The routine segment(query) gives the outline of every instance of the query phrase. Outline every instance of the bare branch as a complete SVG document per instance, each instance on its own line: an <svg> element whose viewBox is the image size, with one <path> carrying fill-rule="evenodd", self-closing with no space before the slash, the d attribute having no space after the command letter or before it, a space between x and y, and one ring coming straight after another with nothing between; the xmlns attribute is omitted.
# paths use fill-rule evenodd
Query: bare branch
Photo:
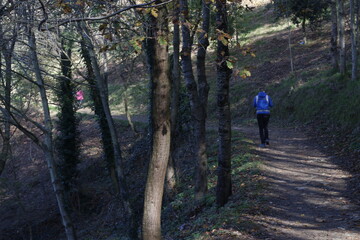
<svg viewBox="0 0 360 240"><path fill-rule="evenodd" d="M132 5L125 8L123 8L115 12L105 16L94 17L76 18L65 19L59 20L47 21L47 19L42 20L39 25L39 29L40 31L44 31L52 29L56 27L58 27L71 22L92 21L98 21L110 18L128 10L132 9L141 8L153 8L161 6L169 3L175 0L169 0L158 4L152 5L150 5L154 3L159 0L151 0L153 1L147 3L135 5ZM57 25L50 28L41 28L42 26L45 22L55 22L59 23ZM42 7L44 14L46 13L45 9Z"/></svg>
<svg viewBox="0 0 360 240"><path fill-rule="evenodd" d="M37 0L40 2L41 8L43 12L44 18L39 24L38 30L40 31L42 26L48 19L48 15L46 11L45 6L42 1L43 0Z"/></svg>
<svg viewBox="0 0 360 240"><path fill-rule="evenodd" d="M42 125L31 119L22 113L21 110L18 109L12 105L11 104L11 108L16 111L14 112L9 112L4 109L5 110L0 110L3 111L3 114L8 114L13 120L17 122L17 121L14 115L15 114L20 117L31 123L43 132L45 133L48 131ZM0 101L3 102L6 100L4 98L1 94L0 96ZM4 112L5 111L7 112Z"/></svg>
<svg viewBox="0 0 360 240"><path fill-rule="evenodd" d="M21 123L19 123L15 117L10 113L7 112L4 108L0 106L0 111L4 113L2 114L10 114L11 118L10 123L17 128L33 141L33 142L41 148L43 149L47 149L46 148L45 144L41 141L40 140L37 136L30 131L24 127L23 127Z"/></svg>

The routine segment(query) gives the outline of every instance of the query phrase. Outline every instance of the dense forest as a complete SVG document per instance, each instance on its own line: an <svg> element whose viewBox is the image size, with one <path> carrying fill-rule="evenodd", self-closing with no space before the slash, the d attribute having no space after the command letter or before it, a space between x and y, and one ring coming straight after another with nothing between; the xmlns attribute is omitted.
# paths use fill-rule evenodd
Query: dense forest
<svg viewBox="0 0 360 240"><path fill-rule="evenodd" d="M259 90L266 89L274 101L271 123L278 126L290 126L317 137L317 141L335 155L345 157L338 167L360 172L358 160L360 149L360 88L358 64L360 0L241 0L231 1L153 0L149 1L83 0L32 0L24 1L0 0L0 196L0 239L68 239L141 239L145 240L176 239L254 239L262 239L248 220L238 221L248 215L255 215L261 211L261 192L265 187L260 168L260 157L254 152L258 144L247 139L238 128L242 126L257 128L252 101ZM237 237L226 234L234 227L239 232Z"/></svg>

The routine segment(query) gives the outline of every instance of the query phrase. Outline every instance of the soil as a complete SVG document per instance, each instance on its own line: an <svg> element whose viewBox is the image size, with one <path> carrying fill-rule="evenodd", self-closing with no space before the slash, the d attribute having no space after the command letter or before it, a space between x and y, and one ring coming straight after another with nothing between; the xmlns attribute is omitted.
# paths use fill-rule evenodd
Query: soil
<svg viewBox="0 0 360 240"><path fill-rule="evenodd" d="M267 186L264 196L265 210L262 215L254 216L253 221L263 226L257 239L278 240L299 240L304 239L327 240L355 240L360 239L360 206L356 204L357 199L352 194L355 190L350 188L350 180L354 180L353 176L348 172L340 168L336 163L342 161L324 149L311 137L299 131L286 127L272 127L270 131L271 144L265 148L256 148L257 153L264 161L263 172ZM257 143L258 130L255 126L247 127L233 128L243 132Z"/></svg>
<svg viewBox="0 0 360 240"><path fill-rule="evenodd" d="M266 148L255 148L256 153L264 160L263 173L266 186L264 208L261 215L251 216L252 221L263 227L252 236L238 237L232 239L303 240L353 240L360 239L360 206L355 194L360 185L357 176L343 169L338 163L345 162L320 144L313 137L293 128L270 125L270 145ZM63 231L51 186L47 168L40 151L26 137L16 137L13 146L18 146L14 152L14 159L8 162L5 173L0 180L0 239L55 239L45 235L44 229L53 236L58 236ZM88 170L88 174L83 176L81 180L88 183L81 190L89 197L83 200L82 214L88 214L82 219L78 219L78 225L86 225L93 230L90 236L102 236L101 230L116 229L114 222L121 220L121 216L114 216L114 206L108 182L103 180L107 173L104 164L99 164L101 157L98 129L94 123L85 125L83 130L83 157L87 159L80 168ZM294 60L297 73L320 69L323 62L329 63L327 38L315 33L308 35L309 39L314 39L315 44L306 47L298 45L294 46ZM253 82L254 86L271 84L279 82L291 72L286 54L274 54L272 60L253 67L252 76L247 80ZM282 34L275 36L271 35L263 39L268 43L265 49L258 49L258 52L274 49L287 49L287 34ZM242 132L258 144L258 134L256 125L245 126L238 124L232 128ZM293 32L293 41L298 42L303 38L299 30ZM121 145L126 146L135 138L126 135ZM101 192L94 191L93 183L104 187ZM90 216L91 211L97 212ZM84 208L92 210L86 212Z"/></svg>

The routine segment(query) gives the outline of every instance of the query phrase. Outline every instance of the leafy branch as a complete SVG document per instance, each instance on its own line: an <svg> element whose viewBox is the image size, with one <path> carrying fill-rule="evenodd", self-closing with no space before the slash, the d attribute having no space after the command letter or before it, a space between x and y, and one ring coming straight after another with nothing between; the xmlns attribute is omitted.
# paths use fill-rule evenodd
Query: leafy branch
<svg viewBox="0 0 360 240"><path fill-rule="evenodd" d="M39 24L38 28L40 31L44 31L58 27L66 24L72 22L93 21L98 21L111 18L123 12L127 11L131 9L142 8L154 8L162 6L172 2L174 0L169 0L164 2L152 5L154 3L158 1L159 0L153 0L147 3L133 5L126 7L107 15L103 16L93 17L73 18L64 19L56 20L48 20L48 19L45 7L42 3L41 0L39 0L44 15L44 19ZM57 23L56 25L50 28L45 28L41 27L47 22L53 23Z"/></svg>

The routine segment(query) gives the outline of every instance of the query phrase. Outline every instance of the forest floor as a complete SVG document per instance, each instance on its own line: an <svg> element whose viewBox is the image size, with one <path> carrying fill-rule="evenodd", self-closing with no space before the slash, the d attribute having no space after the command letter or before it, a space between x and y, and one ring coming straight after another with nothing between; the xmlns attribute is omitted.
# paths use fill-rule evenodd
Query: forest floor
<svg viewBox="0 0 360 240"><path fill-rule="evenodd" d="M360 210L359 201L353 194L356 190L351 182L355 178L348 172L342 169L336 163L340 162L334 154L329 152L312 137L300 131L287 127L270 127L270 135L271 141L269 146L265 148L256 148L257 153L263 161L263 173L266 186L264 193L265 211L260 215L254 217L253 221L262 226L259 239L278 240L304 240L308 239L317 240L353 240L360 239ZM257 126L251 127L233 127L233 130L237 130L242 132L256 143L259 142Z"/></svg>
<svg viewBox="0 0 360 240"><path fill-rule="evenodd" d="M359 175L351 173L342 166L351 161L344 156L337 156L327 145L326 139L318 139L315 133L306 133L298 129L283 127L271 121L270 128L271 145L266 148L258 148L258 131L256 125L233 124L233 131L240 131L253 141L254 151L263 161L262 173L265 190L259 194L265 197L261 212L246 217L261 228L253 232L226 233L220 237L206 238L208 240L224 240L237 239L252 240L256 239L279 240L360 240L360 186ZM5 175L0 183L0 240L19 239L60 239L52 236L59 236L63 232L46 165L40 152L26 137L17 137L14 141L14 160L8 163ZM93 236L78 238L102 240L115 238L102 238L107 233L113 231L122 217L116 210L104 165L101 161L101 151L99 139L99 132L95 123L85 121L81 129L83 133L82 155L85 160L81 166L81 192L86 193L82 200L82 205L78 207L81 217L75 220L80 227L79 236ZM257 59L259 65L252 70L253 77L249 79L255 87L263 82L267 85L279 82L289 74L288 60L285 55L288 38L286 32L275 36L270 35L262 41L268 43L257 47L258 53L268 53L272 56L271 61L262 62ZM298 71L320 71L322 62L328 62L326 41L314 41L323 35L317 34L309 34L309 38L314 40L309 46L298 45L294 46L295 65ZM130 152L127 148L137 139L131 131L121 135L121 144ZM133 116L133 120L139 122L148 121L146 116ZM297 30L293 35L295 43L303 39ZM131 184L141 193L143 184L139 182ZM284 49L281 53L270 54L273 50ZM143 158L139 158L140 163L135 163L144 167ZM125 120L121 115L113 117ZM42 233L41 238L36 236L37 232ZM129 176L139 174L130 172ZM234 182L234 185L242 183Z"/></svg>
<svg viewBox="0 0 360 240"><path fill-rule="evenodd" d="M257 124L248 124L233 126L231 130L240 132L255 143L255 152L263 161L262 170L263 182L265 186L264 192L260 193L264 197L263 210L260 215L250 216L251 221L260 228L250 235L238 236L231 234L215 239L255 239L278 240L356 240L360 239L360 201L356 193L360 193L359 176L346 170L341 163L345 161L350 161L349 157L337 156L335 152L328 149L326 141L318 139L318 135L311 134L311 130L306 133L301 129L288 126L284 127L275 122L270 128L270 144L265 148L257 147L259 141ZM141 121L146 121L139 116L134 118ZM117 118L125 120L125 117L117 116ZM210 124L209 128L214 128L214 124Z"/></svg>
<svg viewBox="0 0 360 240"><path fill-rule="evenodd" d="M233 124L233 131L238 131L244 133L246 137L252 140L255 154L262 160L262 181L265 187L261 194L264 199L262 203L262 210L253 214L247 214L246 218L257 226L256 231L234 232L230 231L209 239L226 240L235 239L258 240L355 240L360 239L360 202L358 196L353 193L359 192L358 176L345 170L338 164L344 160L333 153L325 146L326 142L319 143L315 136L291 127L281 127L277 124L270 122L270 145L266 148L258 148L258 132L256 124ZM31 178L26 178L28 183L24 185L29 191L18 190L23 193L17 197L17 202L11 199L12 209L3 202L0 220L0 239L9 240L7 232L16 228L21 232L26 230L26 226L31 221L39 227L33 227L32 231L40 231L41 227L47 226L49 235L63 230L55 213L56 205L53 198L47 175L46 166L41 163L41 176L38 167L34 176L38 175L36 185L30 182ZM86 164L97 170L91 175L82 178L96 179L98 185L104 181L95 176L99 174L98 160ZM113 212L109 207L109 212L103 211L94 213L99 222L104 216L110 218ZM103 193L92 198L92 205L94 209L103 209L96 205L104 197ZM94 125L89 125L86 132L87 136L93 132L93 137L98 136L96 131L92 131ZM86 222L87 228L82 231L88 231L90 226L100 232L99 226ZM145 121L145 118L133 116L135 121ZM42 238L33 239L55 239L42 234ZM40 188L47 190L42 191L34 189L39 185L44 185ZM23 212L18 207L20 203L25 208ZM38 220L33 219L35 213ZM92 146L99 146L95 142ZM27 171L33 167L26 167ZM233 185L240 185L238 181ZM14 239L28 239L26 238L12 238ZM115 118L122 119L121 115ZM101 237L92 239L105 239ZM109 204L105 202L99 205ZM32 188L28 188L31 183ZM89 205L84 205L87 209Z"/></svg>

